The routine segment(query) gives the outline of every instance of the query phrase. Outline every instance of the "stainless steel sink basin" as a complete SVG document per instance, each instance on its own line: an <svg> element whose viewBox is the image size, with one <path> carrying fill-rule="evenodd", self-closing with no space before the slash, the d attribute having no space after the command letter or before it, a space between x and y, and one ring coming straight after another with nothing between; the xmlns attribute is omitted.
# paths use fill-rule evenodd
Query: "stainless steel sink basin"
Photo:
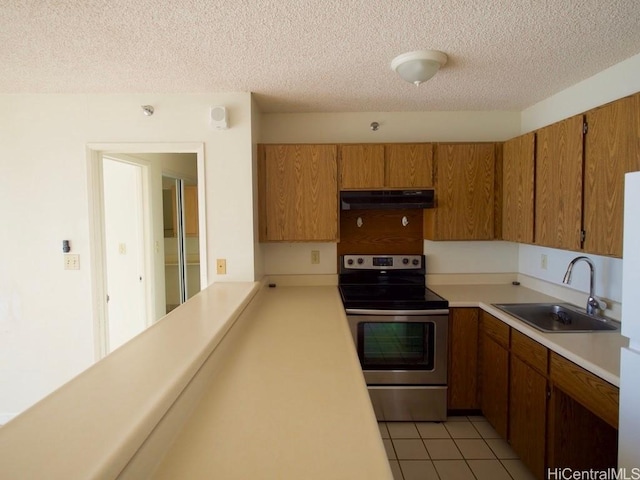
<svg viewBox="0 0 640 480"><path fill-rule="evenodd" d="M494 306L532 326L544 332L568 332L572 333L583 332L610 331L619 330L619 323L602 317L588 315L583 311L569 304L534 303L532 304L494 304Z"/></svg>

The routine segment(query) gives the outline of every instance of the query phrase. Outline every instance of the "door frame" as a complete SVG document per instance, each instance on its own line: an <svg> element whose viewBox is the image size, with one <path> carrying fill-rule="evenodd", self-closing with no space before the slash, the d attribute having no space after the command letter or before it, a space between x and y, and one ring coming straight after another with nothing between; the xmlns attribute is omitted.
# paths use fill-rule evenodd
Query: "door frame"
<svg viewBox="0 0 640 480"><path fill-rule="evenodd" d="M200 271L201 289L207 285L207 257L204 154L204 143L89 143L86 147L87 163L90 242L90 252L92 303L92 313L94 329L94 356L97 361L108 353L107 336L107 286L104 235L104 208L102 164L102 156L142 153L192 153L196 155L198 183L198 205ZM151 281L147 283L147 298L155 299L155 282ZM152 225L146 225L145 230L149 228L149 245L156 241L162 242L164 238L154 239ZM155 278L153 266L154 262L149 261L147 274L150 279ZM154 302L150 302L149 314L153 315L155 311ZM147 223L152 222L149 214ZM151 247L145 250L152 251ZM150 202L148 197L145 201Z"/></svg>

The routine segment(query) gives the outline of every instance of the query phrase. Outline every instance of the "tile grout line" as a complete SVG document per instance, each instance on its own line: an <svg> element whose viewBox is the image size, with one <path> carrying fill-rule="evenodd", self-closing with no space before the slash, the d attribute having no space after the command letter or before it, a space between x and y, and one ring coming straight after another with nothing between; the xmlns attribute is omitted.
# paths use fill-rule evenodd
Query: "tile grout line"
<svg viewBox="0 0 640 480"><path fill-rule="evenodd" d="M480 439L494 456L492 459L480 459L466 458L460 449L456 441L447 428L443 425L448 436L449 437L444 439L440 438L423 437L418 427L417 422L411 422L418 433L418 437L409 437L406 439L419 439L422 443L427 453L429 459L425 459L431 464L439 480L441 477L435 466L435 461L431 456L424 440L448 439L451 440L471 473L474 479L479 480L468 461L470 460L497 460L499 465L504 469L511 480L516 480L503 462L504 459L499 458L473 421L467 415L465 420L459 423L470 423L478 434L480 438L470 438L473 439ZM405 474L393 440L399 440L403 437L393 438L386 422L384 423L396 459L388 459L389 462L394 461L396 462L403 480L405 479ZM402 459L406 462L413 461L419 461L419 459ZM434 422L440 424L444 424L446 422ZM449 459L437 459L445 461ZM450 459L450 461L454 461L456 459ZM478 424L481 421L477 420Z"/></svg>

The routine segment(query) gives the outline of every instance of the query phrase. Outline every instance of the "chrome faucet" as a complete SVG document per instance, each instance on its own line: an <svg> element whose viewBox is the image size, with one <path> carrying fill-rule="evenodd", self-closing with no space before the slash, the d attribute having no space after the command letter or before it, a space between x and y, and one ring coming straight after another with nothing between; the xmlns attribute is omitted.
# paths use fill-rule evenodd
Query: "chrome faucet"
<svg viewBox="0 0 640 480"><path fill-rule="evenodd" d="M595 266L592 260L585 256L578 256L569 263L568 267L563 279L563 284L570 284L573 266L579 261L582 260L588 264L590 268L590 290L586 308L586 313L589 315L598 315L607 308L607 304L595 296L595 289L594 285L595 273Z"/></svg>

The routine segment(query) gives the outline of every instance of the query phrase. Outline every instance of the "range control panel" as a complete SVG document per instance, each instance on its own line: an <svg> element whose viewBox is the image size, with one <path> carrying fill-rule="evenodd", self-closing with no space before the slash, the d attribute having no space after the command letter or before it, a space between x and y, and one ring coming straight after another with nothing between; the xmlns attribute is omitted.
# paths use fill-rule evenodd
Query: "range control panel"
<svg viewBox="0 0 640 480"><path fill-rule="evenodd" d="M423 268L423 261L424 257L421 255L344 255L342 267L348 269L375 270L389 270L400 269L404 270L411 269L419 269Z"/></svg>

